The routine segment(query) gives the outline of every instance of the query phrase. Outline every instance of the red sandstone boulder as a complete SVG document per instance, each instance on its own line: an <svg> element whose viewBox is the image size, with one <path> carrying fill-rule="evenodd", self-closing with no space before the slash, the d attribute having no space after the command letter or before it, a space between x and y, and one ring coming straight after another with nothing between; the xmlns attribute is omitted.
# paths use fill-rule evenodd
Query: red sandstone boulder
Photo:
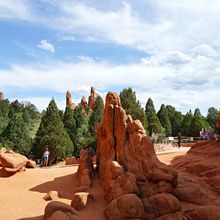
<svg viewBox="0 0 220 220"><path fill-rule="evenodd" d="M28 160L26 164L26 168L36 168L36 162L32 160Z"/></svg>
<svg viewBox="0 0 220 220"><path fill-rule="evenodd" d="M114 200L107 206L104 215L105 213L106 220L112 220L131 219L142 219L142 218L144 214L144 210L143 205L140 199L134 194L125 194Z"/></svg>
<svg viewBox="0 0 220 220"><path fill-rule="evenodd" d="M188 214L188 219L191 220L219 220L220 218L220 207L214 206L203 206L187 211L186 212L187 216Z"/></svg>
<svg viewBox="0 0 220 220"><path fill-rule="evenodd" d="M93 181L93 165L91 156L88 148L85 148L80 151L80 157L79 166L77 172L77 186L80 187L90 187L92 185Z"/></svg>
<svg viewBox="0 0 220 220"><path fill-rule="evenodd" d="M95 103L96 99L98 95L96 92L94 87L91 87L90 95L89 98L88 105L92 111L93 109L94 111Z"/></svg>
<svg viewBox="0 0 220 220"><path fill-rule="evenodd" d="M57 191L51 191L47 192L45 196L42 198L47 201L52 200L56 200L60 197L59 196Z"/></svg>
<svg viewBox="0 0 220 220"><path fill-rule="evenodd" d="M12 151L7 151L4 153L0 153L0 159L3 167L5 171L10 172L16 172L20 170L25 167L28 160L26 157L20 154L16 153Z"/></svg>
<svg viewBox="0 0 220 220"><path fill-rule="evenodd" d="M81 210L85 208L90 203L94 200L94 199L93 195L87 192L79 192L74 194L71 202L71 206L77 210Z"/></svg>
<svg viewBox="0 0 220 220"><path fill-rule="evenodd" d="M74 157L70 157L72 158L66 158L65 165L69 165L76 164L77 163L77 159Z"/></svg>
<svg viewBox="0 0 220 220"><path fill-rule="evenodd" d="M46 207L44 212L44 216L43 219L46 220L80 220L80 219L76 214L76 210L70 206L64 203L58 202L59 201L54 201L49 203L48 203Z"/></svg>
<svg viewBox="0 0 220 220"><path fill-rule="evenodd" d="M159 194L153 195L149 197L144 199L143 201L145 212L145 218L148 217L148 219L153 219L164 216L165 215L169 215L175 213L178 215L178 212L181 212L181 207L180 203L176 198L176 197L171 194L165 193L161 193Z"/></svg>

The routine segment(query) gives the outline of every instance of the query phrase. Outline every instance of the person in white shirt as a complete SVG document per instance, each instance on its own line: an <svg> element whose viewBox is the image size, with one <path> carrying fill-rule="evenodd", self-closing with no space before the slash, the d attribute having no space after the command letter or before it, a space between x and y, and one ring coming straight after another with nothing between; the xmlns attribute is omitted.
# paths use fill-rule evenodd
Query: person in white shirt
<svg viewBox="0 0 220 220"><path fill-rule="evenodd" d="M48 166L49 157L50 153L48 150L48 149L47 147L43 154L43 166Z"/></svg>

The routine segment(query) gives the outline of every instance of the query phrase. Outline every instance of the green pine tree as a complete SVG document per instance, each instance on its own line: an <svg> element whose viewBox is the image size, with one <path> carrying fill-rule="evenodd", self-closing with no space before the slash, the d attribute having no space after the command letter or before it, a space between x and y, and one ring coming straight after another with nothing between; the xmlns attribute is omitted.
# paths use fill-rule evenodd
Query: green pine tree
<svg viewBox="0 0 220 220"><path fill-rule="evenodd" d="M50 152L50 164L53 164L60 160L61 160L71 155L73 151L73 146L70 138L64 127L64 125L60 117L58 109L54 99L53 98L50 102L45 114L42 119L41 123L36 135L35 140L33 151L37 158L41 158L45 149L48 148Z"/></svg>
<svg viewBox="0 0 220 220"><path fill-rule="evenodd" d="M4 146L4 147L9 148L15 151L25 155L30 151L31 147L31 139L29 135L27 122L26 124L25 120L24 122L23 115L18 113L17 114L13 114L13 115L4 131L2 132L1 136L1 140Z"/></svg>
<svg viewBox="0 0 220 220"><path fill-rule="evenodd" d="M181 134L185 136L191 136L190 128L193 117L193 115L191 111L190 109L190 111L186 113L186 114L183 118L182 122L181 123Z"/></svg>
<svg viewBox="0 0 220 220"><path fill-rule="evenodd" d="M148 127L148 123L146 115L143 108L141 106L140 102L137 100L135 91L132 90L132 88L126 88L128 89L123 89L123 90L120 94L121 103L123 108L126 112L127 114L131 115L134 120L138 119L140 120L142 124L146 131Z"/></svg>
<svg viewBox="0 0 220 220"><path fill-rule="evenodd" d="M87 114L86 114L84 109L82 105L80 103L74 110L74 117L76 125L75 127L74 134L74 138L73 140L74 150L75 148L74 153L77 157L78 156L81 148L87 146L88 144L88 124L89 118Z"/></svg>
<svg viewBox="0 0 220 220"><path fill-rule="evenodd" d="M178 134L181 130L181 125L183 118L183 116L181 112L177 111L175 111L174 116L172 122L172 134L173 136L177 136Z"/></svg>
<svg viewBox="0 0 220 220"><path fill-rule="evenodd" d="M167 136L171 136L172 132L172 128L168 113L166 108L164 104L162 104L160 109L157 114L158 117L162 126L165 130L166 137Z"/></svg>
<svg viewBox="0 0 220 220"><path fill-rule="evenodd" d="M74 114L74 110L67 106L64 113L63 120L64 126L66 130L69 135L72 142L74 143L75 138L76 134L76 123Z"/></svg>
<svg viewBox="0 0 220 220"><path fill-rule="evenodd" d="M214 107L210 107L208 110L207 116L206 119L209 124L212 128L215 128L217 121L219 111L215 108Z"/></svg>
<svg viewBox="0 0 220 220"><path fill-rule="evenodd" d="M89 120L88 125L89 136L88 145L96 149L97 142L97 138L96 127L97 125L101 120L103 116L104 108L104 104L103 99L99 96L98 96L95 102L95 106L93 111L90 116Z"/></svg>
<svg viewBox="0 0 220 220"><path fill-rule="evenodd" d="M145 108L145 112L147 117L148 125L148 130L150 135L152 135L153 132L159 134L163 134L163 129L158 117L156 113L156 112L153 102L151 98L149 98L146 104Z"/></svg>
<svg viewBox="0 0 220 220"><path fill-rule="evenodd" d="M200 110L197 108L196 107L194 114L190 127L191 136L196 137L200 136L199 135L199 131L200 132L202 128L209 128L209 125L205 118L202 116Z"/></svg>

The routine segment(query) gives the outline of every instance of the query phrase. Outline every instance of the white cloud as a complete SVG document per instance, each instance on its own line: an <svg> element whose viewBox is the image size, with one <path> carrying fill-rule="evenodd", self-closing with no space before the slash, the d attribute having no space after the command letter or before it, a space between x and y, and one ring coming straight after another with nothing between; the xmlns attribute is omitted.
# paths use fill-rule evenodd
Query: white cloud
<svg viewBox="0 0 220 220"><path fill-rule="evenodd" d="M55 53L55 50L54 45L53 45L49 42L46 40L41 40L37 46L37 47L42 49L45 50L49 51L50 52Z"/></svg>
<svg viewBox="0 0 220 220"><path fill-rule="evenodd" d="M12 18L16 19L27 20L31 18L32 14L31 7L28 2L27 0L0 0L0 19L2 18L6 19L5 18L11 19Z"/></svg>
<svg viewBox="0 0 220 220"><path fill-rule="evenodd" d="M81 95L89 95L90 86L94 86L102 95L110 90L115 90L119 91L126 87L130 86L134 88L137 92L138 97L144 105L149 97L152 97L157 107L162 103L174 105L180 110L184 112L191 108L200 107L203 112L207 111L208 107L213 106L218 107L218 98L220 94L218 86L220 79L220 65L218 60L213 61L212 57L192 56L182 54L182 57L187 57L187 62L183 62L181 65L173 63L165 63L161 64L160 60L154 63L141 61L137 63L129 64L122 64L116 65L106 61L95 60L85 59L76 61L72 63L60 62L58 61L45 64L38 63L31 65L14 65L8 70L0 70L0 78L5 80L0 80L0 87L4 89L10 87L33 91L35 89L43 91L51 91L52 94L56 92L65 94L66 90L70 89L75 97L80 100ZM66 100L64 94L63 100ZM166 58L162 57L162 60ZM41 104L41 110L43 104Z"/></svg>

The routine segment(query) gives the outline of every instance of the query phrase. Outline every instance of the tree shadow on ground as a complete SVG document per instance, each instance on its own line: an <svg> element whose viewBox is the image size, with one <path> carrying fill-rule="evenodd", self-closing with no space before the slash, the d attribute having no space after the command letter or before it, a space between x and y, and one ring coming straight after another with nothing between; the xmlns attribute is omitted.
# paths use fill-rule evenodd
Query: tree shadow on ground
<svg viewBox="0 0 220 220"><path fill-rule="evenodd" d="M20 218L16 220L43 220L43 216L37 216L36 217L32 217Z"/></svg>
<svg viewBox="0 0 220 220"><path fill-rule="evenodd" d="M75 182L76 178L76 173L75 173L64 176L55 178L53 181L49 181L36 186L28 190L42 193L46 193L50 191L57 191L59 195L60 198L68 199L71 200L73 195Z"/></svg>
<svg viewBox="0 0 220 220"><path fill-rule="evenodd" d="M11 173L7 172L2 168L0 168L0 178L6 178L11 176L15 174L16 173Z"/></svg>

